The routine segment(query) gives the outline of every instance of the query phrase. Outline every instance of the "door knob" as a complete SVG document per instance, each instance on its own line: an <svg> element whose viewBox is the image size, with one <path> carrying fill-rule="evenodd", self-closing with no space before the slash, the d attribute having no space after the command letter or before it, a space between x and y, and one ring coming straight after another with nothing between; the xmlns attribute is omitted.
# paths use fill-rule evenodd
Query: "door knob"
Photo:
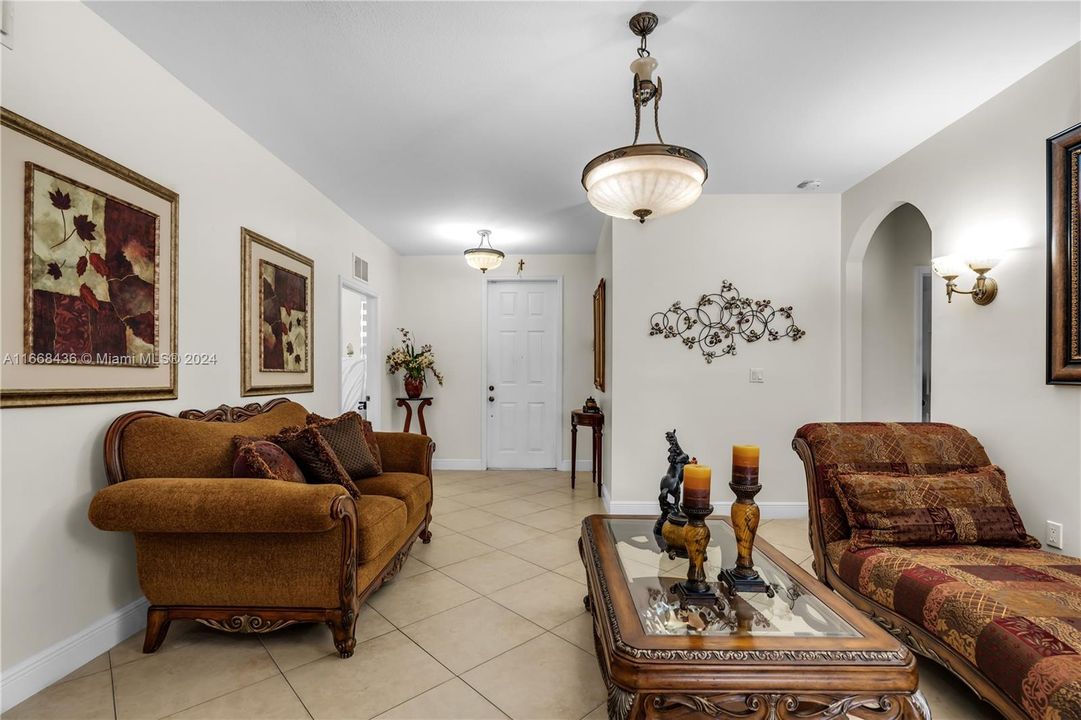
<svg viewBox="0 0 1081 720"><path fill-rule="evenodd" d="M494 387L493 385L489 385L488 388L489 392L490 392L494 391Z"/></svg>
<svg viewBox="0 0 1081 720"><path fill-rule="evenodd" d="M489 403L494 402L494 398L493 396L489 396L488 399Z"/></svg>

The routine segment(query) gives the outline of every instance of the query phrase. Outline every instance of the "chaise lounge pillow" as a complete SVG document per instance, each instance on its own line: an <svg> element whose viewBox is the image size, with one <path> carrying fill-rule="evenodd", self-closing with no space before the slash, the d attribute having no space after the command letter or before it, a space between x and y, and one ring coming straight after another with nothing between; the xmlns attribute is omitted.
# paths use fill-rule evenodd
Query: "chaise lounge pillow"
<svg viewBox="0 0 1081 720"><path fill-rule="evenodd" d="M233 438L236 449L234 457L233 478L254 478L273 479L291 482L306 483L306 478L293 458L280 446L266 440L238 435Z"/></svg>
<svg viewBox="0 0 1081 720"><path fill-rule="evenodd" d="M355 412L350 412L344 414L335 420L340 420L347 416L353 416L360 421L361 428L369 450L374 460L375 469L372 475L379 475L383 473L381 451L374 432L371 422L365 419ZM329 419L314 413L309 413L306 420L308 425L318 425L327 422Z"/></svg>
<svg viewBox="0 0 1081 720"><path fill-rule="evenodd" d="M361 498L361 493L322 434L314 426L285 428L278 434L265 439L284 449L298 465L309 483L320 484L341 484L355 500Z"/></svg>
<svg viewBox="0 0 1081 720"><path fill-rule="evenodd" d="M832 478L834 489L852 530L849 547L850 552L881 546L957 545L985 545L1039 548L1040 542L1027 534L1020 516L1011 499L1003 471L996 466L985 466L971 472L960 471L933 475L909 475L898 473L841 473Z"/></svg>

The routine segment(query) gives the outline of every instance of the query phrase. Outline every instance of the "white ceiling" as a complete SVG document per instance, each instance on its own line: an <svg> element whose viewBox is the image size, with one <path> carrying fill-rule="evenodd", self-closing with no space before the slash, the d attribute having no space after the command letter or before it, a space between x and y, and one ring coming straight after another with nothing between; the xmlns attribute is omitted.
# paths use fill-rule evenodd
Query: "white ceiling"
<svg viewBox="0 0 1081 720"><path fill-rule="evenodd" d="M139 2L91 2L96 12L386 242L403 254L459 253L475 241L479 226L493 229L493 245L512 253L592 252L602 219L586 202L579 178L583 164L601 152L630 142L633 131L629 66L638 44L625 25L630 15L648 6L662 21L649 43L665 85L660 124L666 140L701 151L711 166L706 193L792 193L801 179L822 178L822 193L845 190L1081 39L1081 4L1074 2L799 2L635 3L611 2Z"/></svg>

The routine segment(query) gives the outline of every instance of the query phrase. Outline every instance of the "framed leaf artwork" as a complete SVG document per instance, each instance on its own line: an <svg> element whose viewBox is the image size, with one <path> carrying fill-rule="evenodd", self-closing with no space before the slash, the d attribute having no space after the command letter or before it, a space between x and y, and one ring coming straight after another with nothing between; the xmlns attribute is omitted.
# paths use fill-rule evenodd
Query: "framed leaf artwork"
<svg viewBox="0 0 1081 720"><path fill-rule="evenodd" d="M242 323L241 328L242 396L286 393L312 392L314 388L313 301L314 264L312 260L280 244L246 228L241 228L242 264Z"/></svg>
<svg viewBox="0 0 1081 720"><path fill-rule="evenodd" d="M1047 384L1081 384L1081 123L1047 139L1048 203L1047 365L1046 378Z"/></svg>
<svg viewBox="0 0 1081 720"><path fill-rule="evenodd" d="M179 196L173 191L7 109L0 109L0 198L4 210L0 216L0 281L9 288L21 287L23 303L5 302L0 312L0 406L7 407L170 399L177 398L177 277Z"/></svg>

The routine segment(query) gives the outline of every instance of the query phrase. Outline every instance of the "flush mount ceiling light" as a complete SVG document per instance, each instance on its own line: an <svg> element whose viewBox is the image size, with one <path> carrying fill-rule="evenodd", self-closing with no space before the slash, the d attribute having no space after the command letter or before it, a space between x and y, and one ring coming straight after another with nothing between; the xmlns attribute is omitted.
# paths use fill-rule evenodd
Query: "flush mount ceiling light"
<svg viewBox="0 0 1081 720"><path fill-rule="evenodd" d="M630 68L634 75L632 90L635 118L635 132L632 144L603 153L589 162L583 170L582 183L590 203L601 212L616 218L645 220L677 212L691 206L702 194L702 186L708 175L707 163L700 154L687 148L664 143L659 130L659 103L662 93L662 82L659 76L653 82L652 75L658 64L647 49L647 37L658 25L658 17L649 11L633 15L629 23L631 31L641 39L637 59L632 62ZM657 142L638 144L642 108L652 101Z"/></svg>
<svg viewBox="0 0 1081 720"><path fill-rule="evenodd" d="M491 231L484 229L476 231L481 238L477 247L471 248L464 251L465 258L468 265L484 273L489 269L499 268L505 256L504 253L492 247L490 241Z"/></svg>

